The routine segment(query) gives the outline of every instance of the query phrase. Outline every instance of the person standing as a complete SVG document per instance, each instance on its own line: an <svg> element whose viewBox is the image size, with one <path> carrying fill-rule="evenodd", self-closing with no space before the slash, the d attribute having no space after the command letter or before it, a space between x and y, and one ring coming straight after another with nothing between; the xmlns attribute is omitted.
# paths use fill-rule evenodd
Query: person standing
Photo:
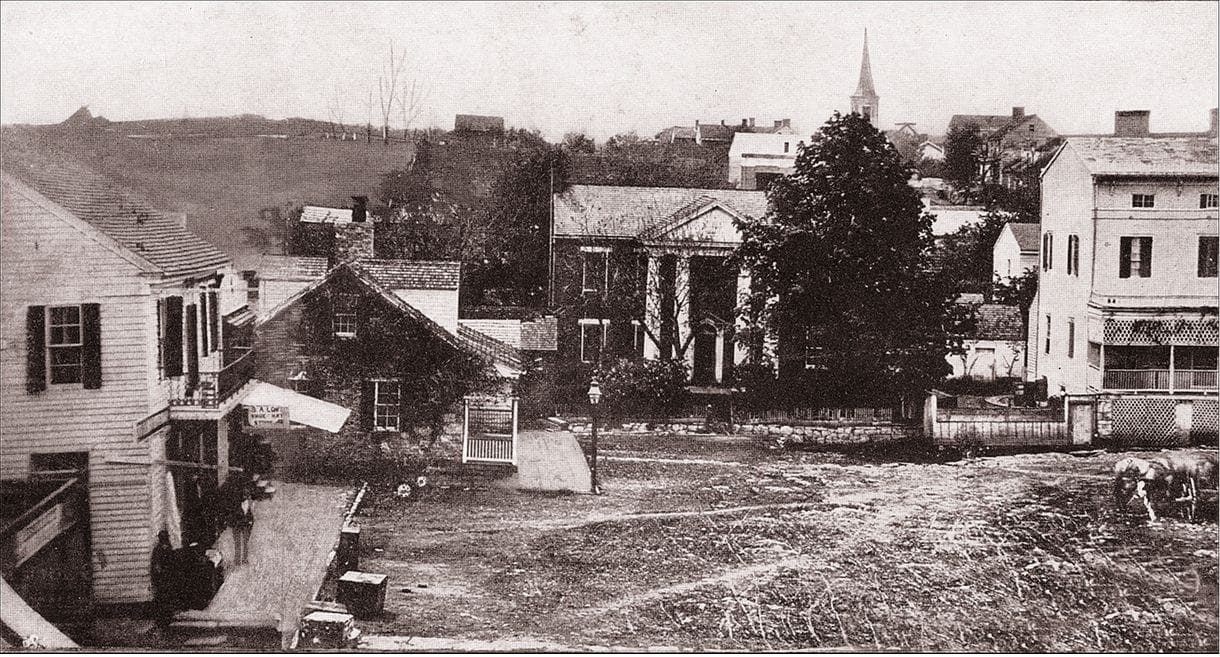
<svg viewBox="0 0 1220 657"><path fill-rule="evenodd" d="M234 511L233 526L235 553L234 557L235 565L239 566L248 563L249 553L249 542L254 522L253 501L248 491L243 493L241 502Z"/></svg>

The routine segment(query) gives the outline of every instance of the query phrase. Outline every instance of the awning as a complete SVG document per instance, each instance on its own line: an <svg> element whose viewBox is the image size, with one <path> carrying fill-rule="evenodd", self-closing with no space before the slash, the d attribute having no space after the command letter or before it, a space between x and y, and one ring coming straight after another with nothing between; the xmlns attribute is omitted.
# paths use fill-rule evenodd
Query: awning
<svg viewBox="0 0 1220 657"><path fill-rule="evenodd" d="M347 408L260 381L255 381L241 403L247 406L275 406L288 408L289 421L325 430L332 433L337 433L352 412Z"/></svg>

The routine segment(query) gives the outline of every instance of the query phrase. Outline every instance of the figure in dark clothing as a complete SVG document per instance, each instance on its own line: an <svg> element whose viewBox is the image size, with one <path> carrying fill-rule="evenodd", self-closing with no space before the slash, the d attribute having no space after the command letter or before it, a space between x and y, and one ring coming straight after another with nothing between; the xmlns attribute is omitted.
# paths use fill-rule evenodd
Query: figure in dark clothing
<svg viewBox="0 0 1220 657"><path fill-rule="evenodd" d="M244 492L240 502L234 510L231 522L233 529L235 551L234 558L234 563L240 566L248 563L250 537L254 523L253 502L248 492Z"/></svg>
<svg viewBox="0 0 1220 657"><path fill-rule="evenodd" d="M169 536L167 530L161 530L152 554L151 575L153 591L154 613L158 626L167 627L180 604L180 580L174 552L169 540Z"/></svg>

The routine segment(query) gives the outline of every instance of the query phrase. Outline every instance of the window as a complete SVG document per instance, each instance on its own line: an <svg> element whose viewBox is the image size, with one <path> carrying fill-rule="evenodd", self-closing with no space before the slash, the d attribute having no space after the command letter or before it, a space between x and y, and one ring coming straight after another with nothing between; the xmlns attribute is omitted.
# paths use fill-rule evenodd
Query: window
<svg viewBox="0 0 1220 657"><path fill-rule="evenodd" d="M374 431L399 431L400 391L400 383L396 381L373 381L374 393Z"/></svg>
<svg viewBox="0 0 1220 657"><path fill-rule="evenodd" d="M1155 195L1151 194L1132 194L1132 203L1131 207L1136 208L1151 208L1155 207Z"/></svg>
<svg viewBox="0 0 1220 657"><path fill-rule="evenodd" d="M1144 278L1151 277L1152 237L1120 237L1120 261L1119 278L1129 278L1133 276Z"/></svg>
<svg viewBox="0 0 1220 657"><path fill-rule="evenodd" d="M352 338L356 336L357 326L357 316L356 309L358 302L358 296L350 294L338 294L335 299L333 319L333 329L335 337Z"/></svg>
<svg viewBox="0 0 1220 657"><path fill-rule="evenodd" d="M1076 235L1070 235L1068 239L1067 270L1067 274L1079 276L1079 237Z"/></svg>
<svg viewBox="0 0 1220 657"><path fill-rule="evenodd" d="M83 347L81 313L80 306L61 306L49 308L48 335L47 343L49 355L50 379L52 384L81 383L82 347Z"/></svg>
<svg viewBox="0 0 1220 657"><path fill-rule="evenodd" d="M596 319L583 319L579 321L580 333L580 362L592 363L598 360L605 342L606 334L606 328L609 322L602 322Z"/></svg>
<svg viewBox="0 0 1220 657"><path fill-rule="evenodd" d="M783 150L784 154L789 153L790 146L790 142L784 142L783 145Z"/></svg>
<svg viewBox="0 0 1220 657"><path fill-rule="evenodd" d="M1216 194L1204 193L1200 195L1199 207L1203 209L1220 207L1220 195Z"/></svg>
<svg viewBox="0 0 1220 657"><path fill-rule="evenodd" d="M1087 351L1087 359L1090 366L1097 367L1101 367L1102 348L1100 343L1094 342L1088 342Z"/></svg>
<svg viewBox="0 0 1220 657"><path fill-rule="evenodd" d="M1050 315L1046 315L1045 343L1044 351L1048 354L1051 352L1051 332L1052 320Z"/></svg>
<svg viewBox="0 0 1220 657"><path fill-rule="evenodd" d="M1048 232L1043 235L1042 244L1042 267L1044 271L1048 271L1052 269L1053 263L1053 234Z"/></svg>
<svg viewBox="0 0 1220 657"><path fill-rule="evenodd" d="M293 391L308 394L313 390L313 382L303 364L300 370L288 377L288 380Z"/></svg>
<svg viewBox="0 0 1220 657"><path fill-rule="evenodd" d="M608 252L605 248L591 247L582 247L581 257L582 273L582 292L602 292L608 288Z"/></svg>
<svg viewBox="0 0 1220 657"><path fill-rule="evenodd" d="M1205 278L1213 278L1217 277L1218 265L1218 236L1200 236L1198 248L1198 277Z"/></svg>
<svg viewBox="0 0 1220 657"><path fill-rule="evenodd" d="M1075 327L1074 318L1069 318L1067 325L1067 358L1074 358L1074 351Z"/></svg>

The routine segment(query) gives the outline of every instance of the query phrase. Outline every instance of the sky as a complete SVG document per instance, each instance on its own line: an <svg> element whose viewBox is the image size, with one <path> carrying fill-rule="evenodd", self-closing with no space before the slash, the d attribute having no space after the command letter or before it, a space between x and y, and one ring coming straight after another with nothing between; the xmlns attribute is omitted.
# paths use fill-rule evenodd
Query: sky
<svg viewBox="0 0 1220 657"><path fill-rule="evenodd" d="M1152 131L1204 130L1217 99L1217 11L1216 2L1017 3L422 3L0 3L0 123L55 123L84 105L111 120L260 114L272 118L299 116L326 120L337 103L348 123L379 122L376 85L392 45L406 56L406 70L427 92L420 124L452 128L454 113L500 114L510 126L541 130L550 139L581 130L599 141L626 130L650 136L666 126L756 118L759 124L790 117L803 135L814 132L835 110L846 111L858 77L863 36L867 28L881 123L914 122L919 131L942 135L952 114L1008 114L1015 105L1037 114L1062 134L1110 132L1115 109L1150 109Z"/></svg>

